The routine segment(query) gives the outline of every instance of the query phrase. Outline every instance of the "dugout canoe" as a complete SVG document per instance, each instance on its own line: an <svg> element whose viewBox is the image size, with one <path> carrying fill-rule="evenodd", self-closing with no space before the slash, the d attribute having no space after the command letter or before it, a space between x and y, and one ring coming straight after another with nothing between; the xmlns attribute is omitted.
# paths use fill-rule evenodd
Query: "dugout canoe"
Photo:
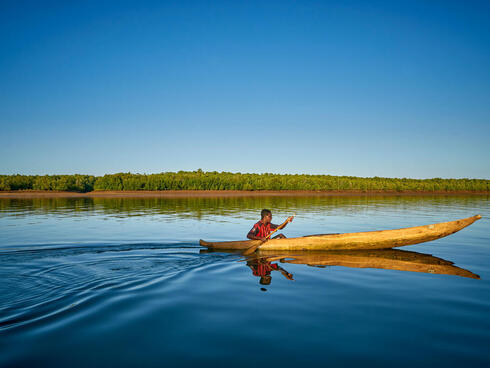
<svg viewBox="0 0 490 368"><path fill-rule="evenodd" d="M399 229L351 233L310 235L296 238L272 239L260 245L259 250L304 250L308 251L317 250L338 250L361 249L386 249L432 241L452 234L470 225L482 217L476 214L475 216L448 222ZM218 242L208 242L200 239L200 245L212 249L229 249L244 250L262 242L259 240L234 241Z"/></svg>

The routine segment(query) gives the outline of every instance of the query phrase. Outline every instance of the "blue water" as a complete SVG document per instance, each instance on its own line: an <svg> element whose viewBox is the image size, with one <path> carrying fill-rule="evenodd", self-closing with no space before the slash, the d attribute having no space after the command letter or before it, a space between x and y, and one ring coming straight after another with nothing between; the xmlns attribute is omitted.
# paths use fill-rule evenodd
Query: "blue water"
<svg viewBox="0 0 490 368"><path fill-rule="evenodd" d="M272 364L284 367L296 367L304 364L353 366L358 364L374 366L488 366L490 362L490 204L488 196L357 197L284 197L148 199L0 199L0 366L67 367L110 366L124 367L189 366L201 365L249 367L254 364ZM416 252L427 258L449 262L481 279L436 273L338 266L318 267L279 260L271 262L293 276L294 282L279 271L270 271L270 284L263 284L240 254L203 252L198 240L242 240L259 215L261 208L271 208L276 224L294 212L297 218L282 232L289 237L321 233L377 230L422 225L467 217L480 213L484 218L450 237L402 248L401 255Z"/></svg>

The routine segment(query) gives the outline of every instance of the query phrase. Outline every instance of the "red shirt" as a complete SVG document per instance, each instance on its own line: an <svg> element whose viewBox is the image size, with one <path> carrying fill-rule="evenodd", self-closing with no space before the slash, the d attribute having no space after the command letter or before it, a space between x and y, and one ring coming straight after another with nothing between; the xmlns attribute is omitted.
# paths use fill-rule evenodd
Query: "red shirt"
<svg viewBox="0 0 490 368"><path fill-rule="evenodd" d="M266 226L262 221L258 221L249 232L248 235L252 235L260 237L266 237L270 234L272 230L276 229L279 226L271 223L268 223Z"/></svg>
<svg viewBox="0 0 490 368"><path fill-rule="evenodd" d="M253 271L253 275L261 277L264 276L270 275L271 271L276 270L280 269L279 268L277 264L273 264L269 262L265 263L259 262L258 264L253 266L251 265Z"/></svg>

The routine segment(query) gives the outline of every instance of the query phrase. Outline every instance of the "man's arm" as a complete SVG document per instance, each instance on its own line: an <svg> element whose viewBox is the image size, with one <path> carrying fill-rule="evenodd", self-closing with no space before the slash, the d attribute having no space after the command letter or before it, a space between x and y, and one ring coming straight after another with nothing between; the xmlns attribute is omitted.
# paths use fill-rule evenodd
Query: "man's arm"
<svg viewBox="0 0 490 368"><path fill-rule="evenodd" d="M283 276L290 280L293 280L294 282L293 276L292 274L288 272L283 268L280 266L276 264L272 264L277 267L272 267L272 270L279 271L280 271Z"/></svg>
<svg viewBox="0 0 490 368"><path fill-rule="evenodd" d="M256 235L258 232L258 227L254 226L249 232L247 235L247 238L253 240L259 240L266 241L267 239L268 238L262 237L260 237Z"/></svg>
<svg viewBox="0 0 490 368"><path fill-rule="evenodd" d="M288 225L287 224L293 221L294 216L291 216L287 218L287 222L288 223L284 224L283 228L284 228ZM273 224L271 223L270 225L272 230L273 230L279 227L280 225Z"/></svg>

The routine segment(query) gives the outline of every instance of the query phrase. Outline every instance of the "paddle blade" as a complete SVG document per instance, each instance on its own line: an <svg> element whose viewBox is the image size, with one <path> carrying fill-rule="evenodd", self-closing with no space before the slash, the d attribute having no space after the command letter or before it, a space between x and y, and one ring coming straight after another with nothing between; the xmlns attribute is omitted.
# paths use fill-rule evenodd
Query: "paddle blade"
<svg viewBox="0 0 490 368"><path fill-rule="evenodd" d="M262 242L257 244L256 244L245 250L243 253L244 256L247 256L255 252L258 247L262 244L264 243Z"/></svg>

